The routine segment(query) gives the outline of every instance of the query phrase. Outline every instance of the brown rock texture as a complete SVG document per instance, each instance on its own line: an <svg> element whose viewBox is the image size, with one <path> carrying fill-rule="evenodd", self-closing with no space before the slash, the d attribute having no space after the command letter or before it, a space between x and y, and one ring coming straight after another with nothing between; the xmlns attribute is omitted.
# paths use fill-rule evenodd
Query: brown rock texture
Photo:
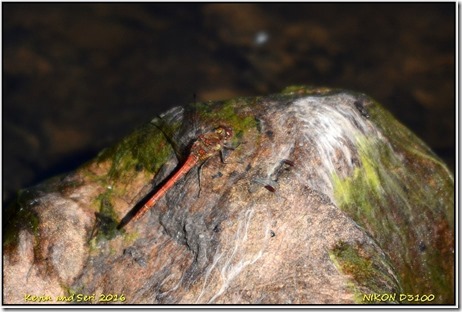
<svg viewBox="0 0 462 312"><path fill-rule="evenodd" d="M93 160L67 175L51 179L21 193L4 232L4 304L38 303L199 304L259 304L454 303L454 181L449 171L430 149L372 99L362 94L326 88L292 87L277 95L193 104L195 114L190 114L190 109L175 108L136 130L116 145L103 151ZM116 226L156 191L182 163L187 147L199 133L209 131L220 124L234 128L233 149L211 158L197 170L193 169L169 190L165 196L143 217L121 229ZM402 299L403 295L419 295L420 300ZM196 117L195 127L188 125L192 115ZM384 300L370 299L374 293Z"/></svg>

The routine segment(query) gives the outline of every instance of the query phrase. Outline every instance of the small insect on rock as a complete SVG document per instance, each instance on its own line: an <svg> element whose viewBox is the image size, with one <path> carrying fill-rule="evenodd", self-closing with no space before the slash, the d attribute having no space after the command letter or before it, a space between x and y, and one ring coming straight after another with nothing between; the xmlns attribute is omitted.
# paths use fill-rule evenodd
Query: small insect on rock
<svg viewBox="0 0 462 312"><path fill-rule="evenodd" d="M363 101L355 101L354 104L356 108L361 114L363 117L368 118L370 117L368 112L364 106Z"/></svg>

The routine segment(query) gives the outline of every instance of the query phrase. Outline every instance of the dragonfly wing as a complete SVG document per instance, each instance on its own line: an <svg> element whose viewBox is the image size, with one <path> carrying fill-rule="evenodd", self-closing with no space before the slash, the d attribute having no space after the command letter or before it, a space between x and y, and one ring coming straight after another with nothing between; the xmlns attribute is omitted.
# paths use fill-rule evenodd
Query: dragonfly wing
<svg viewBox="0 0 462 312"><path fill-rule="evenodd" d="M171 109L151 120L151 124L155 125L164 135L166 139L173 148L177 156L180 161L185 160L189 153L189 149L196 136L194 128L183 107L179 106Z"/></svg>

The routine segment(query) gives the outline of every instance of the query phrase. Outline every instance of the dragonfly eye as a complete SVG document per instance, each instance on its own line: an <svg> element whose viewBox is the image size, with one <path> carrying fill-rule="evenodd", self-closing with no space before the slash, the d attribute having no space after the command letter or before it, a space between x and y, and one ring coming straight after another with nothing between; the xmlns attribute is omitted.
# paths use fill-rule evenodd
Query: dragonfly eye
<svg viewBox="0 0 462 312"><path fill-rule="evenodd" d="M232 132L231 128L230 128L223 126L221 126L216 129L216 133L224 137L224 138L228 138L232 136Z"/></svg>
<svg viewBox="0 0 462 312"><path fill-rule="evenodd" d="M223 127L224 133L224 137L226 138L230 138L232 136L232 132L231 128L225 127Z"/></svg>

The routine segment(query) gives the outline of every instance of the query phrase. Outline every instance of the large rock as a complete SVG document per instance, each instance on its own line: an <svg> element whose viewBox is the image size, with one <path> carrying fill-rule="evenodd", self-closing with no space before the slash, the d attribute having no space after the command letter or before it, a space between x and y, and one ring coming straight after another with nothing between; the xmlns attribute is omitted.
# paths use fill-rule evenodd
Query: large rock
<svg viewBox="0 0 462 312"><path fill-rule="evenodd" d="M201 167L199 184L198 170L193 169L184 177L142 218L118 230L117 224L125 219L167 179L178 164L172 145L184 152L184 145L197 135L187 124L190 119L181 108L173 109L134 132L115 146L101 152L95 159L66 176L54 178L19 194L17 206L12 210L4 231L4 304L68 302L101 303L102 299L117 303L167 304L218 303L260 304L377 303L454 303L454 181L446 167L427 146L396 120L377 103L365 95L323 88L292 87L279 94L266 97L240 98L218 103L199 103L195 105L198 129L206 132L221 124L234 129L233 150L225 152L225 163L216 155Z"/></svg>

